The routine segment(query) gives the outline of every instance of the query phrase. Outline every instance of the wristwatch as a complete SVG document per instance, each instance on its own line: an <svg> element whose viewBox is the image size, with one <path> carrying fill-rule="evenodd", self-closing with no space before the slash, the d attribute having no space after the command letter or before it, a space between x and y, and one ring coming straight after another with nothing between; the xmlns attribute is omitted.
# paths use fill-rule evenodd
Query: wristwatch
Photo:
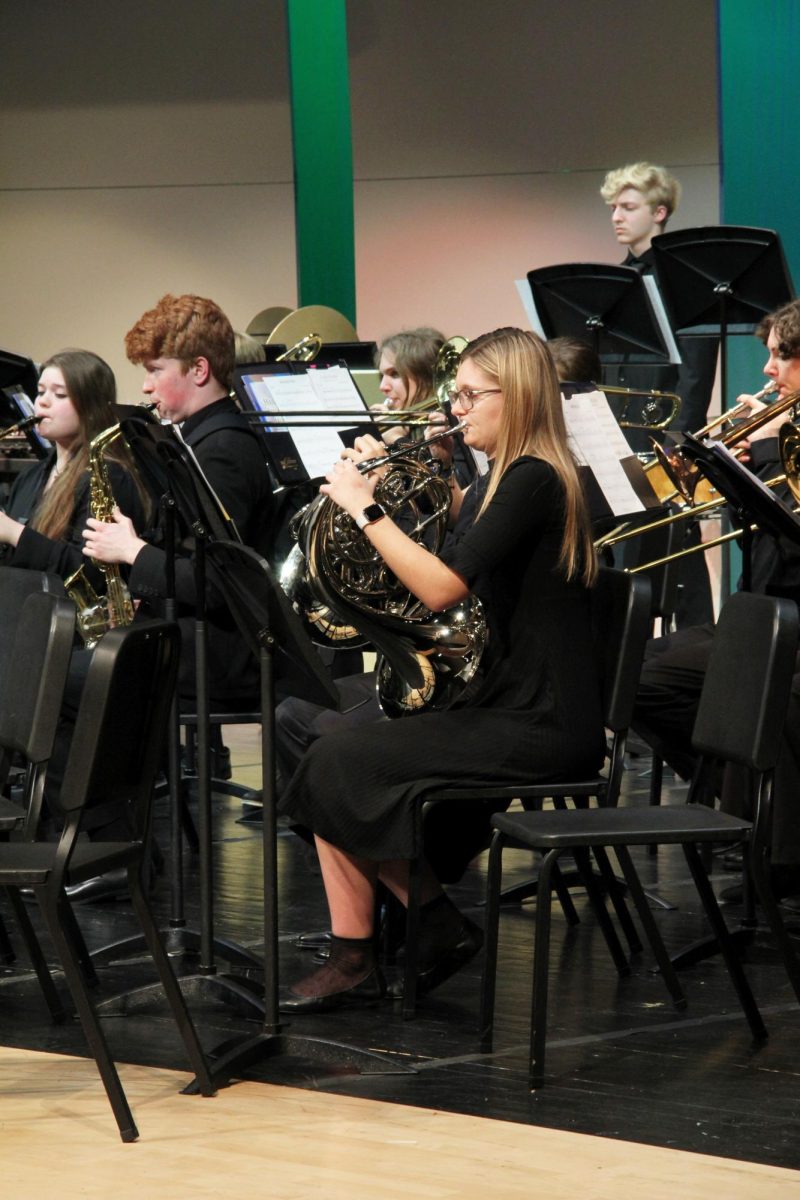
<svg viewBox="0 0 800 1200"><path fill-rule="evenodd" d="M378 503L372 503L364 508L362 512L354 518L359 530L363 530L366 526L379 520L387 515L382 506Z"/></svg>

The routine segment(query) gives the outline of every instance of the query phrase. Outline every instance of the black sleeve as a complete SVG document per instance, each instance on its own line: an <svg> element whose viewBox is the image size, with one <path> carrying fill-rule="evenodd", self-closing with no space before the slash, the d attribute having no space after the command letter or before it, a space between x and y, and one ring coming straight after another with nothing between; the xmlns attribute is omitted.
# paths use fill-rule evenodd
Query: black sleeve
<svg viewBox="0 0 800 1200"><path fill-rule="evenodd" d="M255 438L248 432L222 430L203 440L194 450L201 468L228 515L232 518L243 542L267 558L266 543L271 534L272 516L272 494L268 471ZM133 594L148 599L163 598L167 595L166 553L159 545L148 545L141 550L131 569L130 586ZM176 598L180 604L191 607L197 604L193 561L189 547L178 548L175 560L175 586ZM223 598L209 585L206 599L210 607L224 606Z"/></svg>
<svg viewBox="0 0 800 1200"><path fill-rule="evenodd" d="M528 458L518 460L506 471L486 511L464 534L443 550L441 558L471 586L479 576L492 570L511 555L523 539L529 542L550 530L557 529L562 519L561 487L554 470L542 460Z"/></svg>
<svg viewBox="0 0 800 1200"><path fill-rule="evenodd" d="M83 553L82 531L90 514L90 489L87 475L80 481L70 524L63 538L56 540L26 525L21 535L12 560L14 566L56 574L65 580L83 565L86 570L86 574L95 589L101 592L105 591L103 574ZM144 511L138 491L129 473L117 464L109 462L108 467L109 477L116 504L124 514L130 517L138 530L144 525Z"/></svg>

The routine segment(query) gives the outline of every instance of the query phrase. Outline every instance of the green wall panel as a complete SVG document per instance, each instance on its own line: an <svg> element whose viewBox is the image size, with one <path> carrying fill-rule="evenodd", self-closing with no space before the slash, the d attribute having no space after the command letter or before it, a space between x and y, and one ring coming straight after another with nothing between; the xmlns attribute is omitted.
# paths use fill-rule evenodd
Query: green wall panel
<svg viewBox="0 0 800 1200"><path fill-rule="evenodd" d="M356 317L352 152L347 36L345 0L287 0L293 145L294 157L298 295L299 305L324 304L343 312L354 324Z"/></svg>

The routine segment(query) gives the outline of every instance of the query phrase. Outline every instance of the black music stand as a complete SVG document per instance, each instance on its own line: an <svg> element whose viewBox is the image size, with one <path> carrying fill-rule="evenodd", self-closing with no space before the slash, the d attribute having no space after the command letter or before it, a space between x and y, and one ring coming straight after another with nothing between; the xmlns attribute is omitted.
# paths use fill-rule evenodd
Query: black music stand
<svg viewBox="0 0 800 1200"><path fill-rule="evenodd" d="M656 236L652 242L654 271L674 332L680 336L719 335L722 408L727 406L727 336L737 334L752 334L763 316L794 297L792 284L779 236L772 230L734 226L710 226L673 231Z"/></svg>
<svg viewBox="0 0 800 1200"><path fill-rule="evenodd" d="M168 587L167 614L175 618L175 521L194 538L195 624L198 835L200 902L200 931L187 928L183 907L183 882L181 822L182 799L179 754L179 715L177 694L173 699L168 740L172 867L172 916L163 936L170 952L199 952L198 973L181 977L180 984L186 996L211 996L253 1009L260 1018L264 1008L256 987L248 978L217 973L214 953L243 968L260 968L260 960L235 942L214 936L209 713L210 708L207 663L205 546L214 538L239 538L235 526L209 485L190 450L174 427L123 419L122 430L147 488L158 502L165 517ZM126 1014L142 1008L152 996L161 995L161 984L153 984L115 996L97 1007L105 1014ZM114 961L139 950L139 937L132 937L95 952L94 961Z"/></svg>
<svg viewBox="0 0 800 1200"><path fill-rule="evenodd" d="M21 388L32 401L37 396L39 373L35 364L31 359L0 348L0 389L11 388Z"/></svg>
<svg viewBox="0 0 800 1200"><path fill-rule="evenodd" d="M545 338L568 336L590 341L603 364L633 364L662 365L680 361L675 348L670 346L666 317L660 320L641 272L630 266L592 263L573 263L540 268L526 273L536 312Z"/></svg>
<svg viewBox="0 0 800 1200"><path fill-rule="evenodd" d="M742 591L751 591L752 525L775 538L784 537L800 545L800 519L785 502L746 467L719 441L702 441L689 434L685 434L681 444L682 451L696 464L730 506L742 528Z"/></svg>
<svg viewBox="0 0 800 1200"><path fill-rule="evenodd" d="M206 560L210 578L223 595L245 640L259 659L261 683L264 901L264 1024L258 1033L227 1040L213 1052L212 1078L220 1086L256 1063L279 1054L297 1055L332 1064L360 1066L364 1073L414 1073L414 1068L387 1060L386 1056L325 1039L282 1033L278 1007L278 908L277 857L274 657L279 653L292 677L291 693L326 707L338 708L339 697L307 634L267 563L248 547L229 541L214 541L206 546ZM185 1091L197 1091L196 1080Z"/></svg>

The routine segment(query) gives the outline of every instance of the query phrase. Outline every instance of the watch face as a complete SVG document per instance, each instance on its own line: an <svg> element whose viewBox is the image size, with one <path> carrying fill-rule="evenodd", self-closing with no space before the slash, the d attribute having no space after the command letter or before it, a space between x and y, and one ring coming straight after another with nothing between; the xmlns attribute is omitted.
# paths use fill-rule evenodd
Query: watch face
<svg viewBox="0 0 800 1200"><path fill-rule="evenodd" d="M385 515L384 511L380 504L374 503L369 505L363 510L363 514L368 523L378 520Z"/></svg>

